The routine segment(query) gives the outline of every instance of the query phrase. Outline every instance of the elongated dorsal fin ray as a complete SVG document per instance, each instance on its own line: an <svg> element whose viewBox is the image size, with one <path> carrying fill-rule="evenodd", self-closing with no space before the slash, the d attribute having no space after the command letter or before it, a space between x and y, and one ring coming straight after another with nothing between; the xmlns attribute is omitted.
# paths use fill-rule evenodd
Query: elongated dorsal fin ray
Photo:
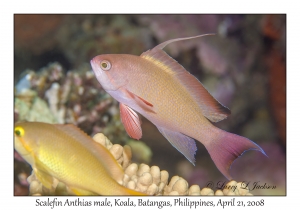
<svg viewBox="0 0 300 210"><path fill-rule="evenodd" d="M200 35L200 36L185 38L176 39L167 41L146 52L145 52L140 56L145 59L151 62L158 66L161 70L166 72L172 76L184 86L192 96L193 98L200 107L203 115L211 121L216 122L220 121L226 118L230 115L230 110L226 107L221 104L209 93L201 83L201 82L182 67L177 61L170 57L167 53L162 50L163 47L172 42L187 39L199 37L205 35Z"/></svg>
<svg viewBox="0 0 300 210"><path fill-rule="evenodd" d="M191 37L179 38L169 40L162 43L153 48L152 50L161 49L161 50L169 44L173 42L181 41L186 40L197 38L203 37L205 36L216 35L212 33L210 34L206 34L194 36Z"/></svg>

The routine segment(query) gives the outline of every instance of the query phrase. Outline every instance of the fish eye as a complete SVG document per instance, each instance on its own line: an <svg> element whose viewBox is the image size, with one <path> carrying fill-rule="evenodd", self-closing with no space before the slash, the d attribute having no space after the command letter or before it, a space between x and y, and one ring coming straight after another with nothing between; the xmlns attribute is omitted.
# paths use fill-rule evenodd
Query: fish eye
<svg viewBox="0 0 300 210"><path fill-rule="evenodd" d="M20 137L24 136L25 132L23 128L19 126L15 128L14 131L16 135Z"/></svg>
<svg viewBox="0 0 300 210"><path fill-rule="evenodd" d="M102 60L100 63L100 65L101 69L106 71L110 69L111 67L111 63L110 62L106 60Z"/></svg>

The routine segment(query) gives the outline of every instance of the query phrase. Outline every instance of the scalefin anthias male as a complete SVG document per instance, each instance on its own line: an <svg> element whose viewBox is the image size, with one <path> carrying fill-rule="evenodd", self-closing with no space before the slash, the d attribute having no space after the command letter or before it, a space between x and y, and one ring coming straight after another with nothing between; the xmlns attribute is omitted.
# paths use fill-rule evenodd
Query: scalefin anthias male
<svg viewBox="0 0 300 210"><path fill-rule="evenodd" d="M218 102L203 86L196 78L187 71L181 65L162 50L167 45L173 42L196 38L213 34L207 34L191 37L173 39L162 43L138 56L125 54L110 54L98 55L91 60L91 65L97 79L105 90L114 98L120 102L120 107L121 119L129 136L135 139L140 139L142 136L141 123L137 112L141 114L155 125L165 138L193 164L195 161L194 156L196 152L197 148L194 140L201 142L206 148L215 164L222 174L229 179L231 179L229 168L234 160L248 150L257 150L265 154L262 148L250 140L246 138L224 131L215 126L210 122L217 122L223 120L230 114L230 110Z"/></svg>

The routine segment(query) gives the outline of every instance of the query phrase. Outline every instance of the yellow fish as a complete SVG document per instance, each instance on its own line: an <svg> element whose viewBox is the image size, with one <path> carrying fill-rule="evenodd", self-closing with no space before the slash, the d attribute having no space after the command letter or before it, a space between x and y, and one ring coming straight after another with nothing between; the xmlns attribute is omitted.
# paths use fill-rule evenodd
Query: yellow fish
<svg viewBox="0 0 300 210"><path fill-rule="evenodd" d="M42 122L23 122L15 124L14 133L14 146L17 151L32 167L38 179L45 187L52 188L53 177L64 183L77 195L145 195L145 194L128 189L119 184L124 174L123 170L109 151L103 146L97 143L77 127L71 124L66 125L41 123Z"/></svg>
<svg viewBox="0 0 300 210"><path fill-rule="evenodd" d="M129 136L136 139L142 138L141 122L137 113L138 112L154 124L166 139L178 150L193 164L195 161L194 156L197 149L194 139L202 143L206 148L217 167L224 176L231 180L229 169L233 161L246 150L257 150L265 154L261 147L248 139L222 130L214 126L211 122L217 122L223 120L230 114L230 110L218 102L203 86L198 80L167 54L162 50L165 46L173 42L200 37L205 35L191 37L174 39L162 43L152 49L145 52L139 56L124 54L110 54L98 55L91 60L91 65L98 81L107 92L120 103L121 120Z"/></svg>

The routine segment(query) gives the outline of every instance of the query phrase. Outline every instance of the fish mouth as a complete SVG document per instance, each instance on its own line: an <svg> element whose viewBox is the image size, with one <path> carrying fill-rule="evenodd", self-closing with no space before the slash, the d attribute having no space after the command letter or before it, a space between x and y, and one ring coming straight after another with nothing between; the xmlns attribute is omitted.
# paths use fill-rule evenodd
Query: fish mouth
<svg viewBox="0 0 300 210"><path fill-rule="evenodd" d="M94 59L90 60L90 63L92 67L93 71L96 71L93 69L96 69L96 67Z"/></svg>
<svg viewBox="0 0 300 210"><path fill-rule="evenodd" d="M97 79L103 75L102 71L97 65L95 60L93 58L90 62L90 63L92 67L92 69ZM100 80L99 82L101 83Z"/></svg>
<svg viewBox="0 0 300 210"><path fill-rule="evenodd" d="M95 57L90 60L91 67L92 65L93 70L99 70L97 69L102 70L100 68L97 64L99 61L99 59L97 59L98 56Z"/></svg>

